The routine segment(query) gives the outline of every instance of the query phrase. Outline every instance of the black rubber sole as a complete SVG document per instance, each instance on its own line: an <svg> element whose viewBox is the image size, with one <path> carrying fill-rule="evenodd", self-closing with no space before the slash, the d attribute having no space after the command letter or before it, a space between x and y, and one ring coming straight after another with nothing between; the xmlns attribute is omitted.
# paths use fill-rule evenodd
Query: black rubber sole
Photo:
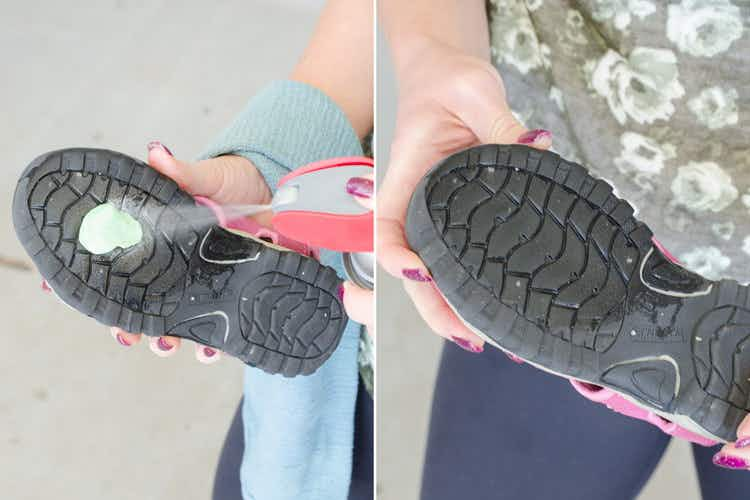
<svg viewBox="0 0 750 500"><path fill-rule="evenodd" d="M271 247L260 240L246 238L212 224L197 224L191 217L204 222L214 220L210 210L197 207L193 199L170 180L142 162L113 151L81 148L56 151L40 156L25 169L14 193L13 220L18 238L51 288L67 304L104 324L152 336L173 335L211 346L268 372L291 376L311 374L335 351L348 319L336 292L341 282L334 270L309 257ZM87 252L77 240L82 218L95 207L108 201L140 221L145 236L139 244L97 256Z"/></svg>
<svg viewBox="0 0 750 500"><path fill-rule="evenodd" d="M688 418L701 433L727 442L736 439L735 430L750 408L750 297L747 287L732 281L710 282L671 263L653 243L651 229L634 217L633 207L613 194L611 185L592 177L584 167L561 159L558 155L521 146L485 145L460 152L442 161L423 178L410 201L406 227L409 244L419 254L445 298L466 323L497 346L552 372L611 388L680 423Z"/></svg>

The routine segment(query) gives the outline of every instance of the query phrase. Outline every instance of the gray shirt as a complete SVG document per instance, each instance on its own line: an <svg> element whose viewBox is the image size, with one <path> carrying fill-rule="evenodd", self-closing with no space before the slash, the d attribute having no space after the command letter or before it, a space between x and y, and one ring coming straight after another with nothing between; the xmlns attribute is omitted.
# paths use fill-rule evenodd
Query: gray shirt
<svg viewBox="0 0 750 500"><path fill-rule="evenodd" d="M517 117L529 128L545 128L553 133L554 149L563 156L586 166L593 174L610 180L624 198L639 209L639 218L651 226L658 238L687 266L709 278L729 277L750 282L750 55L750 0L681 0L669 2L654 0L489 0L493 60L506 85L509 102Z"/></svg>

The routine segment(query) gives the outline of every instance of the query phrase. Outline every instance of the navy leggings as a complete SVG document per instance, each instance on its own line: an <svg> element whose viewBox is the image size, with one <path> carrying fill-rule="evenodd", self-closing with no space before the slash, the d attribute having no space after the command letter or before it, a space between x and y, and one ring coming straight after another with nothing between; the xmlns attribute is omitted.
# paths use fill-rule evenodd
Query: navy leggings
<svg viewBox="0 0 750 500"><path fill-rule="evenodd" d="M483 354L474 355L448 343L443 352L435 390L421 495L424 500L489 499L630 500L636 497L656 467L670 438L652 425L614 413L602 405L590 402L575 392L567 380L545 373L526 364L519 365L511 361L500 351L488 346ZM724 470L713 465L710 460L717 449L694 446L693 452L704 500L738 500L750 497L750 472Z"/></svg>
<svg viewBox="0 0 750 500"><path fill-rule="evenodd" d="M373 470L374 463L373 454L373 401L366 391L360 379L355 412L355 431L351 481L349 495L349 500L372 500L374 491ZM244 450L244 436L241 411L242 402L240 402L225 440L216 472L212 498L216 500L242 500L239 472Z"/></svg>

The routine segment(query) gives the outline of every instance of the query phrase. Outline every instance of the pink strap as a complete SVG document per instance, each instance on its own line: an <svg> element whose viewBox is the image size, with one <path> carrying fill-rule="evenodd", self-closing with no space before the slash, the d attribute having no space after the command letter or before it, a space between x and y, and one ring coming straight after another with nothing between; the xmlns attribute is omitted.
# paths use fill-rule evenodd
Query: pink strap
<svg viewBox="0 0 750 500"><path fill-rule="evenodd" d="M297 168L284 176L280 179L277 185L280 186L284 184L291 179L310 172L334 167L360 165L372 167L374 168L374 163L372 159L367 157L356 157L340 157L322 160L310 163L301 167Z"/></svg>
<svg viewBox="0 0 750 500"><path fill-rule="evenodd" d="M647 410L633 403L615 391L600 386L573 379L569 380L577 392L592 401L604 404L610 409L624 415L651 423L667 434L704 446L715 446L717 442L703 436L699 435L663 418L655 413Z"/></svg>
<svg viewBox="0 0 750 500"><path fill-rule="evenodd" d="M656 238L652 238L653 245L659 249L665 257L673 263L679 265L681 264L678 259L665 248Z"/></svg>

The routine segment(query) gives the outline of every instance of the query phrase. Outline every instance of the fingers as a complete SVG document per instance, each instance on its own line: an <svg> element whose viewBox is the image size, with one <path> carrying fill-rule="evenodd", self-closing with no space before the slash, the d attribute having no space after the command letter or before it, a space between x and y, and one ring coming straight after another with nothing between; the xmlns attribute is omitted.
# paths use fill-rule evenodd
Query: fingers
<svg viewBox="0 0 750 500"><path fill-rule="evenodd" d="M171 336L164 336L160 337L149 337L148 344L151 351L159 357L168 357L174 355L181 343L181 339ZM198 361L205 364L213 364L221 359L221 352L213 348L195 343L195 356ZM143 334L137 333L129 333L117 327L111 327L110 332L117 342L124 347L128 347L140 342Z"/></svg>
<svg viewBox="0 0 750 500"><path fill-rule="evenodd" d="M111 327L110 332L113 337L119 344L125 347L129 347L141 341L142 334L138 333L130 333L125 331L120 328L116 327Z"/></svg>
<svg viewBox="0 0 750 500"><path fill-rule="evenodd" d="M166 336L160 337L149 337L148 341L150 350L159 357L165 358L174 355L179 347L181 342L178 337Z"/></svg>
<svg viewBox="0 0 750 500"><path fill-rule="evenodd" d="M414 142L408 147L394 147L389 168L381 188L378 193L377 228L376 248L379 264L394 277L403 279L408 276L420 276L427 278L429 274L420 258L410 250L405 235L404 226L408 204L411 196L424 173L439 159L440 154L424 153L430 149ZM412 138L408 138L406 143L412 143Z"/></svg>
<svg viewBox="0 0 750 500"><path fill-rule="evenodd" d="M172 179L181 187L185 188L190 182L189 164L176 159L170 150L160 142L156 141L152 141L147 144L149 165L164 175Z"/></svg>
<svg viewBox="0 0 750 500"><path fill-rule="evenodd" d="M741 448L737 448L736 443L731 443L724 445L720 451L714 455L713 460L714 465L724 468L738 470L746 470L750 469L750 449L746 448L747 443L743 443L745 447Z"/></svg>
<svg viewBox="0 0 750 500"><path fill-rule="evenodd" d="M204 364L212 364L218 362L221 358L221 352L211 347L210 347L195 343L195 356L198 361Z"/></svg>
<svg viewBox="0 0 750 500"><path fill-rule="evenodd" d="M353 196L355 200L369 210L374 210L374 189L373 174L361 177L353 177L347 181L346 188L347 193Z"/></svg>
<svg viewBox="0 0 750 500"><path fill-rule="evenodd" d="M250 161L240 156L228 155L192 163L179 160L172 155L168 148L158 142L150 142L148 146L148 163L156 170L174 180L179 186L190 194L204 196L222 205L261 204L270 203L271 193L261 174Z"/></svg>
<svg viewBox="0 0 750 500"><path fill-rule="evenodd" d="M552 143L552 135L549 131L542 129L535 129L524 133L515 141L519 144L524 144L539 149L545 150L551 147Z"/></svg>
<svg viewBox="0 0 750 500"><path fill-rule="evenodd" d="M720 467L738 470L745 470L750 469L750 415L743 420L738 428L737 433L738 440L734 443L726 443L718 453L713 456L713 463Z"/></svg>
<svg viewBox="0 0 750 500"><path fill-rule="evenodd" d="M347 314L351 320L361 324L366 325L369 332L374 331L372 327L374 324L374 300L372 291L357 286L353 283L348 281L343 283L342 287L339 292L344 304Z"/></svg>
<svg viewBox="0 0 750 500"><path fill-rule="evenodd" d="M508 104L502 79L495 69L490 64L475 67L470 73L466 73L453 87L451 92L447 96L451 109L458 117L477 137L481 143L493 143L508 144L513 143L522 135L527 132L526 128L515 119Z"/></svg>
<svg viewBox="0 0 750 500"><path fill-rule="evenodd" d="M478 353L483 351L484 341L474 333L460 320L431 283L422 283L414 281L404 280L404 287L422 317L430 328L441 336L452 341L469 352Z"/></svg>
<svg viewBox="0 0 750 500"><path fill-rule="evenodd" d="M394 219L378 218L377 227L378 236L376 240L378 262L384 269L395 277L400 279L407 278L422 282L431 281L429 273L419 257L409 249L404 233L403 223Z"/></svg>
<svg viewBox="0 0 750 500"><path fill-rule="evenodd" d="M540 129L529 131L516 119L507 101L504 85L496 69L488 65L475 69L474 73L465 76L461 79L462 84L454 86L454 90L449 96L454 112L472 131L482 143L510 144L515 143L524 144L541 149L548 149L552 143L552 138L550 132Z"/></svg>

